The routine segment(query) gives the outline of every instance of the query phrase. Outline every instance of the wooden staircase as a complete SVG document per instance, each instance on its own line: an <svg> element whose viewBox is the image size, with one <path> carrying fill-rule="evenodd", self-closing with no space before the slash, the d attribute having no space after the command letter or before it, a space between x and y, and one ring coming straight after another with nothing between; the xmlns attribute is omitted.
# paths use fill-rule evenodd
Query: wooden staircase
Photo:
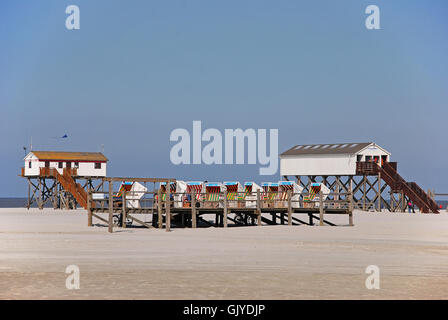
<svg viewBox="0 0 448 320"><path fill-rule="evenodd" d="M60 184L61 184L65 191L70 192L73 196L79 205L80 205L85 209L87 209L87 197L88 199L87 193L82 187L79 183L76 183L72 176L76 173L76 169L64 168L62 176L55 168L40 168L46 172L41 172L41 175L46 175L55 177ZM94 203L91 204L94 206Z"/></svg>
<svg viewBox="0 0 448 320"><path fill-rule="evenodd" d="M382 178L390 187L392 192L396 193L403 192L412 202L415 205L419 208L422 213L439 213L439 208L436 202L422 189L414 182L407 182L397 172L397 162L385 162L380 166L374 162L357 162L357 173L364 174L376 174L380 173Z"/></svg>

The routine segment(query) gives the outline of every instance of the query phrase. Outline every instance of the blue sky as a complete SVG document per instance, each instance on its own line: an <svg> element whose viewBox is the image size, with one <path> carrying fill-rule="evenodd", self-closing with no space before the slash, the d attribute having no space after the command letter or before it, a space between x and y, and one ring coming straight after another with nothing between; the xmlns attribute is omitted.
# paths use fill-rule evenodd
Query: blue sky
<svg viewBox="0 0 448 320"><path fill-rule="evenodd" d="M0 120L0 196L25 196L26 182L17 176L24 155L23 146L28 145L32 135L34 149L85 151L100 151L102 143L110 162L108 175L121 176L174 177L179 179L238 180L270 181L279 177L258 177L258 165L176 166L170 163L170 132L177 127L191 129L193 120L201 120L204 128L279 128L279 152L296 144L374 141L389 150L405 178L437 191L448 192L448 180L446 176L448 102L448 2L442 0L336 1L199 1L195 0L175 1L23 1L3 0L0 4L0 102L2 113ZM78 5L81 12L81 30L70 31L65 28L65 7L72 4ZM377 4L381 11L381 30L366 30L364 9L370 4ZM70 136L67 140L53 139L66 133Z"/></svg>

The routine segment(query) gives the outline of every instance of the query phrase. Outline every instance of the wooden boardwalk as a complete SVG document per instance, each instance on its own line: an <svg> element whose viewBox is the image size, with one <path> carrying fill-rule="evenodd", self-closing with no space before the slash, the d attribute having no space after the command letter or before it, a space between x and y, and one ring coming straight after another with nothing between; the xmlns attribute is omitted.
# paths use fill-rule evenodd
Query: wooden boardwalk
<svg viewBox="0 0 448 320"><path fill-rule="evenodd" d="M212 194L204 193L172 193L168 190L163 194L160 189L142 192L141 199L137 202L128 200L129 192L124 192L118 197L113 188L114 182L125 181L154 182L154 179L136 178L106 178L109 183L109 192L88 191L87 209L88 213L88 225L93 226L93 218L107 225L110 233L117 227L126 228L134 224L149 228L165 228L168 232L173 227L187 227L194 228L210 226L217 227L274 225L278 224L291 225L313 225L316 220L320 226L326 225L335 226L329 219L332 215L348 215L348 225L353 226L353 199L351 193L333 193L312 195L305 193L295 194L290 191L286 193L271 193L258 190L252 194L241 192L235 192L230 195L226 191ZM175 179L157 179L157 182L165 181L169 183ZM205 219L205 215L214 217L214 221Z"/></svg>

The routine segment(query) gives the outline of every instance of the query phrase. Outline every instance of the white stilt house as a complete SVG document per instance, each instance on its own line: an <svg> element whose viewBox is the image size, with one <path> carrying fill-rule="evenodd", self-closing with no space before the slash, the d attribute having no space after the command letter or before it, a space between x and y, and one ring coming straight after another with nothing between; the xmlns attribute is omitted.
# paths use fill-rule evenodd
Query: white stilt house
<svg viewBox="0 0 448 320"><path fill-rule="evenodd" d="M280 172L281 176L314 176L337 175L356 175L356 162L371 161L381 165L385 162L389 162L391 153L372 142L367 143L353 143L331 144L299 145L293 147L280 155Z"/></svg>
<svg viewBox="0 0 448 320"><path fill-rule="evenodd" d="M24 159L23 177L34 177L40 175L41 168L54 168L62 175L64 168L76 169L76 176L89 177L106 177L106 172L108 159L101 153L97 152L72 152L50 151L36 151L32 150Z"/></svg>

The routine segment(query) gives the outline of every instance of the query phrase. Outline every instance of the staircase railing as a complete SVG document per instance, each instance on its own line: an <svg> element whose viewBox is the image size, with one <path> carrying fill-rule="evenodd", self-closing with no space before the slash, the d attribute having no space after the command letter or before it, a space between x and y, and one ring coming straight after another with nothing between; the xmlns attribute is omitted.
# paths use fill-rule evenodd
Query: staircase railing
<svg viewBox="0 0 448 320"><path fill-rule="evenodd" d="M407 182L400 176L396 170L396 163L391 163L385 162L381 168L382 176L389 185L389 183L386 179L390 178L393 185L390 185L392 189L403 191L410 199L414 204L418 206L422 213L429 213L430 210L435 213L439 213L437 205L415 182ZM382 175L385 174L385 177Z"/></svg>
<svg viewBox="0 0 448 320"><path fill-rule="evenodd" d="M382 178L390 187L392 192L402 192L424 213L428 213L431 211L435 213L439 213L437 203L422 189L414 182L406 182L397 171L397 162L383 162L382 166L380 166L374 162L357 162L356 167L357 174L362 174L371 175L380 173Z"/></svg>
<svg viewBox="0 0 448 320"><path fill-rule="evenodd" d="M52 176L56 178L58 182L62 185L65 191L70 192L81 206L86 209L87 207L87 194L86 192L79 183L76 183L72 176L77 176L77 168L64 168L61 175L56 168L40 168L40 176Z"/></svg>

